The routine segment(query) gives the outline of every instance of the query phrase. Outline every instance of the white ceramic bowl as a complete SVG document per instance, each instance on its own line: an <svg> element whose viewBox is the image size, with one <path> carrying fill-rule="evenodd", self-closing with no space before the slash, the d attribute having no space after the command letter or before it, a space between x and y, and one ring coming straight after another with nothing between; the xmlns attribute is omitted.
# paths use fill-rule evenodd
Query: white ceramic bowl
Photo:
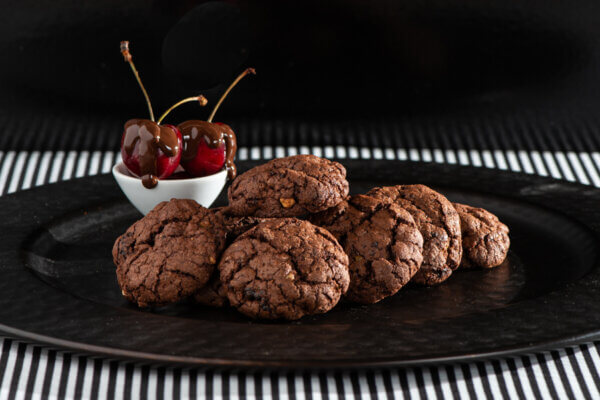
<svg viewBox="0 0 600 400"><path fill-rule="evenodd" d="M227 171L224 170L212 175L204 177L184 179L160 180L155 188L148 189L143 186L141 179L130 174L125 165L121 162L113 167L112 173L121 189L129 200L141 213L145 215L159 203L163 201L167 201L173 198L182 199L193 199L201 205L207 208L211 206L224 187L227 179Z"/></svg>

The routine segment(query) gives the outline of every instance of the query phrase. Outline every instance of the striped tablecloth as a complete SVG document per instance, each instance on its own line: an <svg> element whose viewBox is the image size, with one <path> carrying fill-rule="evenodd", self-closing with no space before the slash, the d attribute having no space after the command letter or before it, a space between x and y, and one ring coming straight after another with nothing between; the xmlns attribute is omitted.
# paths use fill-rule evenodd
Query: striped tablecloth
<svg viewBox="0 0 600 400"><path fill-rule="evenodd" d="M600 341L552 351L464 364L419 368L323 373L295 373L227 371L162 368L124 361L92 357L24 343L10 338L2 338L0 356L0 394L2 398L90 398L97 399L180 398L208 397L213 398L327 399L376 399L409 398L413 399L460 398L600 398ZM310 152L325 157L351 158L402 159L416 161L451 163L519 171L600 186L600 152L508 150L451 150L365 146L276 147L239 148L239 159L261 159ZM108 172L121 157L113 151L2 151L0 155L0 193L5 194L62 180Z"/></svg>

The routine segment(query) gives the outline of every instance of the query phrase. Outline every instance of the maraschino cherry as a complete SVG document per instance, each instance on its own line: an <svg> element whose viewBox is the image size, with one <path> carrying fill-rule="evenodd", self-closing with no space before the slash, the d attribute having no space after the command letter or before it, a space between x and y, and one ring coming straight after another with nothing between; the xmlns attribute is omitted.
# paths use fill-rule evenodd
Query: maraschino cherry
<svg viewBox="0 0 600 400"><path fill-rule="evenodd" d="M198 120L185 121L177 126L183 137L183 152L181 160L182 167L192 176L199 177L215 174L225 167L227 171L229 180L235 178L237 172L234 162L237 147L235 134L229 125L212 121L220 105L232 89L244 76L255 73L254 69L248 68L235 79L220 98L206 121Z"/></svg>
<svg viewBox="0 0 600 400"><path fill-rule="evenodd" d="M120 46L122 54L125 60L129 64L145 98L151 119L133 119L126 122L121 142L121 153L123 161L130 172L137 176L141 177L143 185L147 188L154 188L158 183L159 179L164 179L172 175L179 165L183 148L182 136L178 128L172 125L159 125L166 113L158 122L154 122L154 114L150 100L133 62L129 49L129 42L123 41ZM198 101L203 107L207 102L203 95L182 100L174 106L191 101Z"/></svg>

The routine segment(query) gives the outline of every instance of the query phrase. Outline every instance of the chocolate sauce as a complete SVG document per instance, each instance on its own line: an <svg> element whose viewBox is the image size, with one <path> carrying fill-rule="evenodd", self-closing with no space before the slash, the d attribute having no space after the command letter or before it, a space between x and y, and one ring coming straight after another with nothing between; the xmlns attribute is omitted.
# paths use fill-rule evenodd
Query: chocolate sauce
<svg viewBox="0 0 600 400"><path fill-rule="evenodd" d="M217 148L224 144L225 147L225 167L227 171L229 180L235 178L237 171L234 162L237 149L236 135L231 128L225 124L215 123L199 120L192 120L181 123L178 127L183 137L183 146L182 161L189 161L196 157L200 140L205 140L209 147L213 148Z"/></svg>
<svg viewBox="0 0 600 400"><path fill-rule="evenodd" d="M158 152L159 148L167 157L172 157L178 154L179 148L178 138L176 132L171 128L167 126L161 126L156 123L149 120L141 119L133 119L126 122L124 127L125 131L122 146L127 156L132 157L137 143L138 157L140 170L139 174L145 187L149 189L155 187L158 183Z"/></svg>

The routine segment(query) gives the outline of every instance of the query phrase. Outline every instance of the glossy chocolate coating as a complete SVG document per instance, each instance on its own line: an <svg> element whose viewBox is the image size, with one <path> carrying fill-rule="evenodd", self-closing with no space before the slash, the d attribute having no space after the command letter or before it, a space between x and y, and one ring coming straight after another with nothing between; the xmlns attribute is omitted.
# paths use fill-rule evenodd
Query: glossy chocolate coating
<svg viewBox="0 0 600 400"><path fill-rule="evenodd" d="M124 127L125 131L123 138L122 147L123 151L131 158L136 147L138 145L139 174L142 180L143 185L147 188L152 188L156 186L158 182L158 150L160 149L166 156L171 157L176 156L179 150L178 138L176 132L171 128L167 126L161 126L152 121L144 119L133 119L126 122Z"/></svg>
<svg viewBox="0 0 600 400"><path fill-rule="evenodd" d="M228 178L231 179L235 178L237 171L234 162L237 149L237 143L235 134L229 125L219 123L215 123L199 120L190 120L177 125L183 137L183 145L182 162L193 160L196 156L200 140L205 140L210 148L217 148L223 144L225 147L225 167L228 173Z"/></svg>

